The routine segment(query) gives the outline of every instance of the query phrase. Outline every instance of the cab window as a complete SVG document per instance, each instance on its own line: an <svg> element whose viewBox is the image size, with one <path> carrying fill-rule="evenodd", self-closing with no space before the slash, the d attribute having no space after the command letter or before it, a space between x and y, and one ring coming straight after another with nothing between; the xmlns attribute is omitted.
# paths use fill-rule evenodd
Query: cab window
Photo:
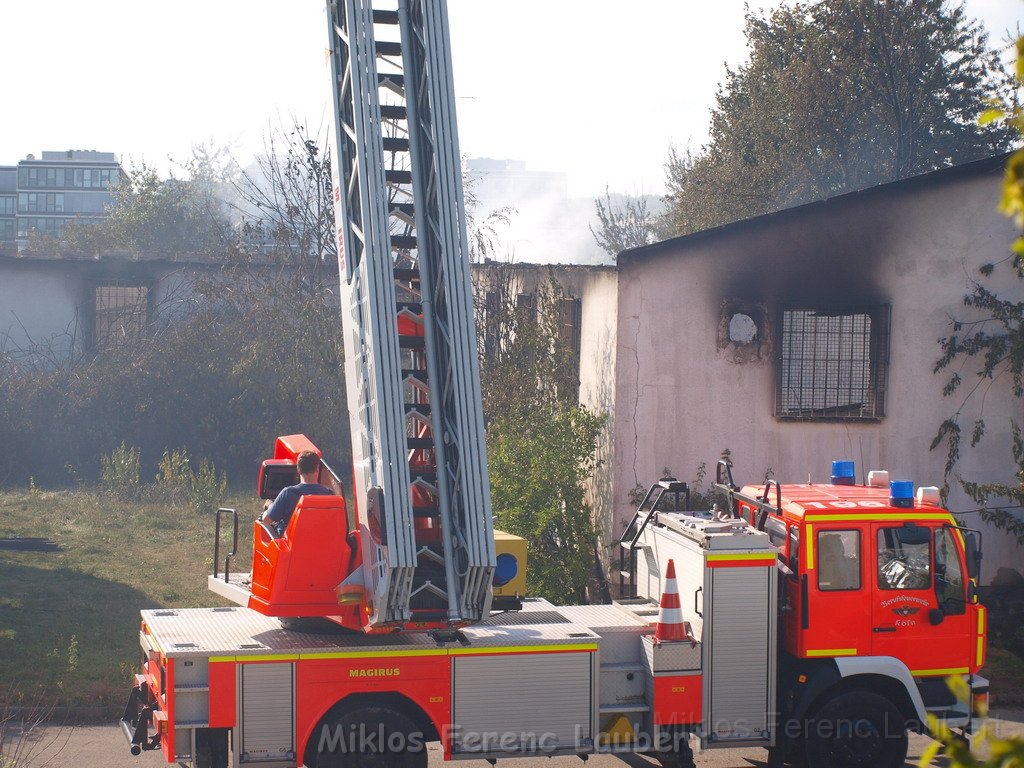
<svg viewBox="0 0 1024 768"><path fill-rule="evenodd" d="M878 585L881 590L920 590L929 588L931 584L931 533L928 528L912 525L906 525L899 527L886 527L878 530Z"/></svg>
<svg viewBox="0 0 1024 768"><path fill-rule="evenodd" d="M795 579L799 569L799 545L800 541L799 528L796 526L790 526L789 531L789 539L788 566L791 572L791 578Z"/></svg>
<svg viewBox="0 0 1024 768"><path fill-rule="evenodd" d="M861 587L861 553L860 530L830 530L817 532L818 567L817 571L818 587L819 591L845 591L856 590Z"/></svg>
<svg viewBox="0 0 1024 768"><path fill-rule="evenodd" d="M966 601L964 576L952 530L944 527L935 530L935 592L938 605L946 615L964 614L966 610Z"/></svg>

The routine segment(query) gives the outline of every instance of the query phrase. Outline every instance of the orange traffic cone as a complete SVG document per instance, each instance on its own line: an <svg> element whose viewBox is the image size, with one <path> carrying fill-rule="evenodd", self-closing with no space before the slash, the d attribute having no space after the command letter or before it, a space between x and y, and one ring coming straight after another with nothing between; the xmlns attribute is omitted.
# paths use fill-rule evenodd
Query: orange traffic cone
<svg viewBox="0 0 1024 768"><path fill-rule="evenodd" d="M661 598L659 616L654 635L654 642L658 644L665 642L690 641L692 645L696 642L691 633L688 623L684 621L676 579L674 561L670 559L667 564Z"/></svg>

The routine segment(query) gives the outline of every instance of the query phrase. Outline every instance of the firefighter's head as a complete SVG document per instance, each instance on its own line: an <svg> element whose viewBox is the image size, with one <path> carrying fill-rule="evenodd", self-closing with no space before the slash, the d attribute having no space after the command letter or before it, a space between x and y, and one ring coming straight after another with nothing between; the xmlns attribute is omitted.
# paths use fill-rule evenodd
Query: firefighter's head
<svg viewBox="0 0 1024 768"><path fill-rule="evenodd" d="M318 456L314 451L309 450L305 450L299 453L296 461L296 465L300 479L304 482L317 482L320 465L320 460Z"/></svg>

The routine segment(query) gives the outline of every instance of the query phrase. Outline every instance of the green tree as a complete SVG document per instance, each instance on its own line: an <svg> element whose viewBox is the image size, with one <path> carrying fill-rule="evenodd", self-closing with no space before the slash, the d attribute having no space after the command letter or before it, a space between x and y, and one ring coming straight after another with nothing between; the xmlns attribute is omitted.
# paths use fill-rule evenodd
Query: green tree
<svg viewBox="0 0 1024 768"><path fill-rule="evenodd" d="M712 113L709 142L696 152L671 150L666 167L668 190L662 235L678 235L987 156L1008 149L1012 134L1001 125L978 126L976 105L990 98L1005 104L1009 96L1008 81L980 23L967 18L962 4L950 4L943 0L896 0L892 2L838 1L786 4L762 16L749 11L745 20L750 62L727 72Z"/></svg>
<svg viewBox="0 0 1024 768"><path fill-rule="evenodd" d="M554 283L542 284L535 293L523 294L522 274L514 265L492 262L476 279L481 346L481 373L492 497L496 527L529 540L528 593L560 602L586 600L591 570L595 565L597 533L589 505L584 501L584 484L596 466L597 439L605 418L578 405L578 376L575 358L561 321L562 293Z"/></svg>
<svg viewBox="0 0 1024 768"><path fill-rule="evenodd" d="M614 199L607 187L604 198L596 198L595 203L595 211L598 222L598 228L590 227L596 242L607 254L613 258L625 250L650 244L656 241L656 217L650 209L650 199L646 196L626 196L616 195Z"/></svg>
<svg viewBox="0 0 1024 768"><path fill-rule="evenodd" d="M221 196L230 178L231 163L222 151L213 152L198 146L192 158L168 178L162 180L154 167L144 164L131 169L111 191L114 199L105 219L95 222L82 220L70 222L58 248L97 254L112 251L128 251L162 257L210 257L222 253L224 245L232 236L227 207Z"/></svg>

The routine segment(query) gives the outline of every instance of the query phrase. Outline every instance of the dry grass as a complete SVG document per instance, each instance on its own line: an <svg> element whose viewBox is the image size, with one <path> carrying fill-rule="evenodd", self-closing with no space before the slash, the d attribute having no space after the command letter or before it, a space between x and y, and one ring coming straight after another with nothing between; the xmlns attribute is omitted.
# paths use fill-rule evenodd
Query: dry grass
<svg viewBox="0 0 1024 768"><path fill-rule="evenodd" d="M53 538L60 546L60 552L0 551L0 695L46 695L62 705L121 706L139 656L137 629L140 609L170 606L186 607L223 604L222 600L206 590L206 578L212 568L214 517L149 501L126 503L96 491L33 491L0 493L0 537L33 536ZM249 569L251 523L261 506L252 496L233 499L240 513L239 568Z"/></svg>

